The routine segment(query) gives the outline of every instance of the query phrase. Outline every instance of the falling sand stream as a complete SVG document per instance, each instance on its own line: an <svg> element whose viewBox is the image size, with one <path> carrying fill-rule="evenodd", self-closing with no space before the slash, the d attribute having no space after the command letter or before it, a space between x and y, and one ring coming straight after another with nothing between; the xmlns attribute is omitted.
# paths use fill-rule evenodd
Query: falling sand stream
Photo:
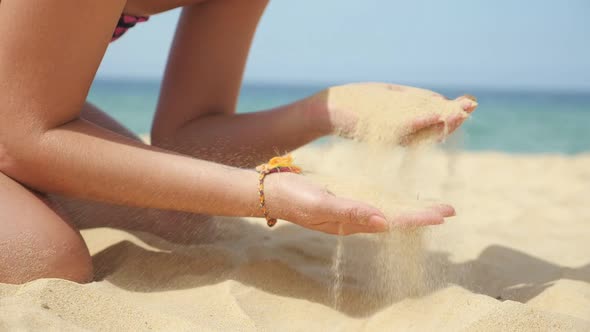
<svg viewBox="0 0 590 332"><path fill-rule="evenodd" d="M328 92L327 98L332 107L346 111L353 110L358 122L355 130L349 134L355 140L321 148L322 163L310 165L304 165L312 177L338 195L367 202L381 209L393 226L389 232L377 235L356 235L351 237L367 237L366 248L349 249L348 239L339 234L335 248L330 271L332 275L331 295L333 307L340 310L343 304L342 292L348 279L356 280L356 284L369 294L367 301L381 303L410 296L417 296L443 282L440 276L429 277L427 272L434 268L426 263L424 236L428 230L421 228L395 227L396 215L436 203L437 197L432 194L431 186L423 175L429 170L428 159L429 146L434 145L440 135L440 128L425 130L413 136L411 147L402 150L394 146L407 136L412 119L436 116L444 123L443 136L448 134L447 118L468 116L459 101L434 98L432 91L378 84L361 87L354 85L338 87ZM355 276L347 279L349 270ZM452 165L445 165L447 169L452 169Z"/></svg>

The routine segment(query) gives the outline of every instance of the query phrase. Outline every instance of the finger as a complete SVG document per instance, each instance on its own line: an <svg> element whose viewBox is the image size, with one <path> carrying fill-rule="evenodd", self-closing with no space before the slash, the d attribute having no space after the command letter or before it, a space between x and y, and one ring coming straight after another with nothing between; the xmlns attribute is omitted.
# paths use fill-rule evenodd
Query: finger
<svg viewBox="0 0 590 332"><path fill-rule="evenodd" d="M459 115L451 117L447 121L447 134L451 134L452 133L465 121L466 117Z"/></svg>
<svg viewBox="0 0 590 332"><path fill-rule="evenodd" d="M443 204L434 205L423 211L407 212L389 218L390 227L387 230L367 227L363 225L349 224L343 224L341 230L335 224L331 230L332 234L337 234L346 235L360 233L378 233L387 231L392 227L399 227L403 228L412 227L420 227L444 224L444 218L454 216L456 211L451 206ZM331 225L327 225L329 228Z"/></svg>
<svg viewBox="0 0 590 332"><path fill-rule="evenodd" d="M340 229L339 225L329 222L322 222L322 223L310 225L309 228L315 231L319 231L325 233L333 235L346 235L348 234L344 234L343 229Z"/></svg>
<svg viewBox="0 0 590 332"><path fill-rule="evenodd" d="M429 210L433 212L438 213L441 217L445 218L454 216L456 215L456 211L455 210L452 206L445 204L437 204L435 205L429 206Z"/></svg>
<svg viewBox="0 0 590 332"><path fill-rule="evenodd" d="M454 99L459 102L460 102L461 106L466 113L471 113L477 108L478 104L477 99L474 97L470 95L464 95Z"/></svg>
<svg viewBox="0 0 590 332"><path fill-rule="evenodd" d="M355 224L339 223L327 222L318 225L314 225L313 230L320 231L328 234L337 235L348 235L366 233L376 233L385 232L389 229L380 229L368 226L369 225L359 225Z"/></svg>
<svg viewBox="0 0 590 332"><path fill-rule="evenodd" d="M414 132L418 131L436 124L441 122L441 120L440 115L434 114L427 116L416 119L412 122L411 127L411 131Z"/></svg>
<svg viewBox="0 0 590 332"><path fill-rule="evenodd" d="M432 211L428 209L427 210L407 212L404 212L390 218L393 226L398 227L427 226L432 225L438 225L444 223L444 219L440 213Z"/></svg>
<svg viewBox="0 0 590 332"><path fill-rule="evenodd" d="M353 224L344 224L342 227L342 235L363 234L381 233L389 231L390 227L384 228L382 227L378 228L369 226Z"/></svg>
<svg viewBox="0 0 590 332"><path fill-rule="evenodd" d="M388 225L382 213L376 208L367 204L348 199L331 196L323 206L322 214L325 216L324 220L336 223L362 225L373 229L376 231L383 230L387 230Z"/></svg>
<svg viewBox="0 0 590 332"><path fill-rule="evenodd" d="M450 217L455 215L455 211L452 206L445 204L435 204L421 211L406 212L390 218L390 226L403 228L412 227L418 227L444 224L444 218ZM360 233L378 233L388 231L391 227L384 228L382 227L374 227L374 225L369 225L349 223L331 222L325 222L320 224L314 225L313 229L326 233L336 235L348 235Z"/></svg>
<svg viewBox="0 0 590 332"><path fill-rule="evenodd" d="M407 146L419 142L423 140L431 139L435 139L441 141L444 137L445 126L444 122L439 122L427 127L423 128L418 131L405 136L400 139L400 145Z"/></svg>

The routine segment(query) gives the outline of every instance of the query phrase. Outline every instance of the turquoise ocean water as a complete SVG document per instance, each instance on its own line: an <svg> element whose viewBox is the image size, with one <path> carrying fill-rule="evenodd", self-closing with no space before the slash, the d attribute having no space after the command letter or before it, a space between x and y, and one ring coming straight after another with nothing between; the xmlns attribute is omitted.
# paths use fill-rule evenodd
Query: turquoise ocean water
<svg viewBox="0 0 590 332"><path fill-rule="evenodd" d="M425 86L450 97L454 97L465 93L469 93L478 97L480 107L464 125L456 140L460 148L468 150L500 151L514 153L555 153L572 154L590 152L590 93L570 92L523 91L473 89L447 89ZM93 84L89 99L136 133L148 133L155 108L159 87L159 81L99 80ZM245 84L242 90L237 112L249 112L269 108L305 97L320 90L325 86L295 86L264 84Z"/></svg>

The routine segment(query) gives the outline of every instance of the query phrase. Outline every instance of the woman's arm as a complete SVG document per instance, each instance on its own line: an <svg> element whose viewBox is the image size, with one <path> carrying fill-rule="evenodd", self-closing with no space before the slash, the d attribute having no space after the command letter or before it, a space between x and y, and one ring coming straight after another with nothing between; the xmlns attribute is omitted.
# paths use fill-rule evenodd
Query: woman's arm
<svg viewBox="0 0 590 332"><path fill-rule="evenodd" d="M252 167L259 164L273 156L286 153L332 132L329 121L320 121L319 116L314 119L307 114L312 113L311 100L303 100L295 103L275 108L270 110L241 114L218 114L204 115L180 127L168 135L152 136L152 144L170 150L208 160L238 167Z"/></svg>
<svg viewBox="0 0 590 332"><path fill-rule="evenodd" d="M230 216L261 215L258 205L257 174L252 171L237 169L170 153L138 143L80 119L79 112L123 6L125 0L64 0L58 1L32 0L1 0L0 21L0 171L23 184L40 191L122 204ZM274 174L266 180L267 202L273 217L283 218L309 228L335 233L342 223L346 233L384 231L387 227L379 210L365 204L337 198L293 174ZM440 221L440 215L430 216L431 222Z"/></svg>
<svg viewBox="0 0 590 332"><path fill-rule="evenodd" d="M267 111L244 114L235 114L236 104L246 60L256 27L268 0L210 0L189 6L184 9L178 26L167 68L152 132L152 144L192 156L236 166L253 166L274 155L295 149L317 138L337 132L345 137L354 131L356 120L355 110L333 109L328 99L329 89L297 102ZM398 124L410 128L407 138L400 143L409 144L419 131L433 129L447 135L460 125L465 117L447 120L448 132L439 129L444 127L442 118L429 116L422 118L418 116L409 123ZM409 87L380 84L396 100L400 90L417 90ZM443 97L433 92L427 92L434 102ZM375 107L370 102L366 108ZM366 84L369 89L376 85Z"/></svg>
<svg viewBox="0 0 590 332"><path fill-rule="evenodd" d="M0 171L37 190L99 200L140 206L227 215L257 215L256 174L250 171L239 170L164 152L155 148L141 146L129 140L79 119L78 114L124 3L120 0L98 1L83 1L3 0L0 12L0 73L2 87L0 93L1 144ZM232 191L223 187L231 185Z"/></svg>
<svg viewBox="0 0 590 332"><path fill-rule="evenodd" d="M331 130L327 116L321 116L316 106L307 100L280 107L270 111L245 114L235 114L236 105L248 53L256 27L268 0L212 0L186 7L182 13L169 59L152 133L152 144L193 156L239 166L252 166L276 154L294 149L319 137L329 134Z"/></svg>

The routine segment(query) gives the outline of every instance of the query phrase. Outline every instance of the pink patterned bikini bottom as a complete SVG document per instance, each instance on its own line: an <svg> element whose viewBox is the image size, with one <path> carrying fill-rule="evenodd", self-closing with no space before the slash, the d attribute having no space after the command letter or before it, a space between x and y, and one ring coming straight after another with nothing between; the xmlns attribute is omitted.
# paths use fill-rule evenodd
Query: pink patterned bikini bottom
<svg viewBox="0 0 590 332"><path fill-rule="evenodd" d="M137 16L128 15L122 14L118 22L112 37L111 42L116 40L122 36L128 30L133 27L138 23L147 21L149 17Z"/></svg>

